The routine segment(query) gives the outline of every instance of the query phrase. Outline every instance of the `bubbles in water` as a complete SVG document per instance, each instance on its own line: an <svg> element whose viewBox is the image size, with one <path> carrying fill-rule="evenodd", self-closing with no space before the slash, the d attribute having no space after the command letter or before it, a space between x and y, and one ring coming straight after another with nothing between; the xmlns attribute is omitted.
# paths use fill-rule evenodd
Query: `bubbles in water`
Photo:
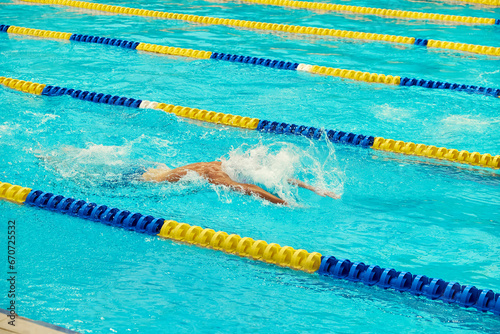
<svg viewBox="0 0 500 334"><path fill-rule="evenodd" d="M407 107L397 107L387 104L377 106L373 106L374 110L374 114L376 118L383 120L391 120L391 122L398 121L403 122L413 117L415 111L410 109Z"/></svg>
<svg viewBox="0 0 500 334"><path fill-rule="evenodd" d="M465 126L468 131L482 133L493 124L500 122L495 119L480 117L482 116L462 115L451 115L451 116L444 118L442 122L447 131L454 132L462 132Z"/></svg>
<svg viewBox="0 0 500 334"><path fill-rule="evenodd" d="M4 138L7 136L11 136L11 135L16 132L14 131L20 128L20 126L21 125L8 122L4 122L3 124L0 124L0 139Z"/></svg>
<svg viewBox="0 0 500 334"><path fill-rule="evenodd" d="M109 146L92 144L88 144L88 148L79 148L71 146L63 146L57 151L53 151L48 155L40 154L39 158L45 161L48 167L52 168L60 175L64 178L87 180L94 184L99 183L100 180L110 180L117 179L120 175L130 156L130 145L118 146Z"/></svg>
<svg viewBox="0 0 500 334"><path fill-rule="evenodd" d="M75 147L67 146L63 147L62 150L66 155L68 159L78 161L79 164L87 164L92 165L96 164L115 165L124 164L122 159L128 157L131 148L127 146L113 146L97 145L91 144L88 148L80 149Z"/></svg>
<svg viewBox="0 0 500 334"><path fill-rule="evenodd" d="M37 120L39 124L39 125L44 124L48 121L54 120L58 118L60 118L60 116L54 114L44 113L37 113L26 109L25 114L31 116Z"/></svg>

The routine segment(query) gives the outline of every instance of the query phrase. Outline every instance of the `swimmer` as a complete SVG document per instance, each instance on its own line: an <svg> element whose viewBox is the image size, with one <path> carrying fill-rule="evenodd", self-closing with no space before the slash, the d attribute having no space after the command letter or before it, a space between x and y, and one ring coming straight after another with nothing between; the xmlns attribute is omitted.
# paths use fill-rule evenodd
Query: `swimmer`
<svg viewBox="0 0 500 334"><path fill-rule="evenodd" d="M225 186L242 193L246 195L255 195L276 204L282 204L287 205L286 201L266 191L260 187L252 184L240 183L231 179L227 173L222 170L221 162L217 161L211 162L203 162L191 164L170 170L164 163L158 168L147 170L142 176L144 181L161 182L177 182L190 171L195 172L212 184ZM288 182L303 188L310 190L323 197L327 196L336 199L340 199L340 196L330 191L322 190L295 179L289 179Z"/></svg>

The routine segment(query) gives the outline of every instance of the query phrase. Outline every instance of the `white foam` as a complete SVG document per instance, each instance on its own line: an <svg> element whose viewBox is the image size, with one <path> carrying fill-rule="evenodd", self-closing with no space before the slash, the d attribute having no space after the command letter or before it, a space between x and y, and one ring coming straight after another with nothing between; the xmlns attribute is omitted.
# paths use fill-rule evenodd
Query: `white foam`
<svg viewBox="0 0 500 334"><path fill-rule="evenodd" d="M82 148L82 149L70 146L64 146L61 150L65 153L66 157L80 164L95 164L118 165L123 164L123 159L127 157L130 153L130 145L120 146L107 146L100 144L98 145L94 144L90 144L88 148Z"/></svg>
<svg viewBox="0 0 500 334"><path fill-rule="evenodd" d="M41 152L36 156L45 161L47 167L53 170L62 177L68 179L74 179L96 185L103 181L115 179L120 176L123 168L129 160L131 149L131 143L121 146L106 145L89 143L86 148L79 148L71 146L64 146L57 150L50 152L48 155Z"/></svg>
<svg viewBox="0 0 500 334"><path fill-rule="evenodd" d="M447 128L448 131L462 132L465 127L468 132L474 132L481 133L491 126L497 126L500 122L496 119L490 118L486 118L481 116L461 115L452 115L447 117L442 120L443 125Z"/></svg>
<svg viewBox="0 0 500 334"><path fill-rule="evenodd" d="M15 131L16 130L20 128L20 125L7 122L2 123L4 124L0 124L0 139L4 136L8 136L12 135Z"/></svg>
<svg viewBox="0 0 500 334"><path fill-rule="evenodd" d="M269 145L259 144L251 146L245 144L229 152L226 157L221 158L223 170L236 182L256 184L275 194L292 205L297 205L298 193L297 186L289 182L290 179L298 179L306 182L320 189L333 191L337 193L342 193L343 175L335 166L335 158L333 146L320 143L312 143L306 150L290 143L279 142ZM318 147L323 147L321 153Z"/></svg>
<svg viewBox="0 0 500 334"><path fill-rule="evenodd" d="M417 110L410 109L406 107L397 107L387 104L383 104L383 105L372 107L375 108L374 113L375 117L382 120L391 120L391 122L397 121L404 122L409 119L413 117Z"/></svg>
<svg viewBox="0 0 500 334"><path fill-rule="evenodd" d="M30 115L40 120L40 124L44 124L48 121L56 119L61 117L59 115L42 113L38 113L28 110L27 109L24 113L28 115Z"/></svg>

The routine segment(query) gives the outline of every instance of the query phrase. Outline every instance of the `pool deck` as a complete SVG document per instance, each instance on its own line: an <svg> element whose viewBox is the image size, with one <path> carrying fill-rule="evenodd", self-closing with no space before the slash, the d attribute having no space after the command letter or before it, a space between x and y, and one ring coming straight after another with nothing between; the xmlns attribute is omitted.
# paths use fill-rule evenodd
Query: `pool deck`
<svg viewBox="0 0 500 334"><path fill-rule="evenodd" d="M61 327L46 323L45 322L32 320L21 316L16 316L15 321L15 326L10 325L8 322L10 321L9 312L4 309L0 309L0 333L37 334L77 333L77 332Z"/></svg>

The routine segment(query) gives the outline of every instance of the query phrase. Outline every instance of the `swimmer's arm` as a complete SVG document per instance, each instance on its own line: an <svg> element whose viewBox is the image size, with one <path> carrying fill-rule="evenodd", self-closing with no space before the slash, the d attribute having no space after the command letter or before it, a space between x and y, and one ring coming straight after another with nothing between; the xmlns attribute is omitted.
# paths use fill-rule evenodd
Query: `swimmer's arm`
<svg viewBox="0 0 500 334"><path fill-rule="evenodd" d="M236 183L236 186L231 187L236 190L244 193L249 195L253 194L270 202L276 204L280 204L287 205L286 201L285 201L278 197L272 194L257 186L250 184L244 184Z"/></svg>
<svg viewBox="0 0 500 334"><path fill-rule="evenodd" d="M341 196L331 191L329 191L317 188L310 185L302 181L295 179L289 179L288 182L292 184L295 184L300 187L314 192L319 195L324 197L326 196L330 197L334 199L339 199L342 197Z"/></svg>
<svg viewBox="0 0 500 334"><path fill-rule="evenodd" d="M166 169L162 168L158 168L154 169L150 169L145 172L142 176L145 181L160 182L176 182L186 175L187 171L186 169L178 168L171 170Z"/></svg>
<svg viewBox="0 0 500 334"><path fill-rule="evenodd" d="M280 204L287 205L286 201L285 201L278 197L273 195L272 194L257 186L252 184L239 183L232 180L228 180L226 179L222 180L218 179L209 181L214 184L227 186L231 188L236 191L240 192L247 195L255 195L272 203L276 204Z"/></svg>

